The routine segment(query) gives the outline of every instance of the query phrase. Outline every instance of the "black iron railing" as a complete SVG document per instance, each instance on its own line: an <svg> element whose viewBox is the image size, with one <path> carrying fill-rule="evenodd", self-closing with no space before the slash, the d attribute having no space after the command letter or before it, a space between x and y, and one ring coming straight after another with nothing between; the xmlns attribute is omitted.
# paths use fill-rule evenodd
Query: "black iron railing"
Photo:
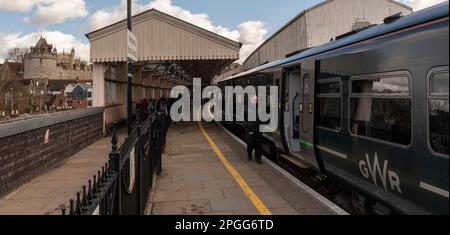
<svg viewBox="0 0 450 235"><path fill-rule="evenodd" d="M71 199L67 211L66 207L62 209L62 214L77 215L138 215L143 214L151 191L153 187L153 181L155 176L160 174L162 170L162 152L164 152L166 136L170 122L167 113L155 113L146 120L138 125L134 126L133 130L120 147L118 147L116 128L113 126L112 148L108 161L97 173L92 179L88 181L88 185L83 186L82 191L77 193L75 200Z"/></svg>

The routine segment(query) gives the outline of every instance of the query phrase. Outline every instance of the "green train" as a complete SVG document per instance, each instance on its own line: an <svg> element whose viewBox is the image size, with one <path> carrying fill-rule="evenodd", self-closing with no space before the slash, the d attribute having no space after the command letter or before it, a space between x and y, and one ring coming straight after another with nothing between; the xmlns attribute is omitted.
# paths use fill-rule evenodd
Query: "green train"
<svg viewBox="0 0 450 235"><path fill-rule="evenodd" d="M277 86L279 90L279 122L277 131L263 134L264 139L263 148L272 158L287 157L302 164L339 185L351 194L351 202L358 211L382 214L449 214L449 208L449 6L448 2L402 17L398 15L386 18L385 23L345 35L327 44L302 51L282 59L233 76L219 83L219 87L232 86Z"/></svg>

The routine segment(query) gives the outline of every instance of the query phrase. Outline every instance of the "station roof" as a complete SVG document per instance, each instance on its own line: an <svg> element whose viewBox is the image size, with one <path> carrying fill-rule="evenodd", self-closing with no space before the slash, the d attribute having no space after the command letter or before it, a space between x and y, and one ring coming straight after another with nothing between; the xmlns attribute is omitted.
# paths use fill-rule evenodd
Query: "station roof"
<svg viewBox="0 0 450 235"><path fill-rule="evenodd" d="M295 54L289 57L265 64L255 68L240 73L227 78L222 81L230 80L250 75L273 68L284 66L286 66L297 63L301 59L338 49L354 44L370 39L371 39L397 31L426 22L429 22L436 19L444 17L449 15L449 3L447 1L411 14L403 17L393 22L378 25L341 39L336 40L317 47L309 48Z"/></svg>
<svg viewBox="0 0 450 235"><path fill-rule="evenodd" d="M169 15L154 9L152 9L132 17L133 31L137 38L138 42L138 61L175 60L235 60L239 59L239 52L242 44L229 39ZM86 35L91 44L91 62L122 62L126 61L126 20L124 20L90 33Z"/></svg>
<svg viewBox="0 0 450 235"><path fill-rule="evenodd" d="M300 18L304 16L309 12L315 9L323 6L337 0L326 0L324 1L319 3L311 7L304 10L303 10L290 20L278 30L274 33L268 38L260 45L256 48L244 62L244 64L257 52L265 45L273 39L292 24ZM402 3L395 0L386 0L389 2L395 4L408 10L413 11L412 7Z"/></svg>
<svg viewBox="0 0 450 235"><path fill-rule="evenodd" d="M154 9L151 9L132 17L133 32L138 40L138 64L144 64L148 62L162 62L173 61L178 63L194 77L200 77L207 80L211 80L223 68L239 58L239 52L242 44L219 35ZM127 62L127 24L126 19L106 27L87 34L86 35L90 42L90 59L92 63Z"/></svg>

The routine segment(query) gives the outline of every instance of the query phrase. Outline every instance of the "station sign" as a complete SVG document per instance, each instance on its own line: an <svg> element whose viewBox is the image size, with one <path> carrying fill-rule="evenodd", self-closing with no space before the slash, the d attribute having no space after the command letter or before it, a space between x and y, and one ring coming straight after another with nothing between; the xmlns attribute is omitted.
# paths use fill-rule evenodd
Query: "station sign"
<svg viewBox="0 0 450 235"><path fill-rule="evenodd" d="M129 30L127 30L127 58L132 61L135 62L137 62L137 39L135 35Z"/></svg>

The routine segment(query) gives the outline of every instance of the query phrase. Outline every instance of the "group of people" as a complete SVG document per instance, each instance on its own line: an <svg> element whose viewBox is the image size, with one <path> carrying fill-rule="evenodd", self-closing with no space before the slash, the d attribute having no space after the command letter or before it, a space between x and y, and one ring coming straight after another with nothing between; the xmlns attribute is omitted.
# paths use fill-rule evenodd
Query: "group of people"
<svg viewBox="0 0 450 235"><path fill-rule="evenodd" d="M141 122L145 120L149 117L155 112L166 112L167 115L169 111L170 101L171 100L167 99L164 95L157 101L155 99L149 98L150 99L145 98L136 104L136 118L137 118L139 122Z"/></svg>
<svg viewBox="0 0 450 235"><path fill-rule="evenodd" d="M171 105L181 97L174 99L168 99L164 95L157 101L151 98L147 99L145 98L140 102L136 105L136 117L138 122L141 122L145 120L149 117L155 112L164 112L169 116ZM253 159L253 152L256 159L257 163L262 164L262 150L261 148L262 134L259 129L261 124L257 121L246 121L245 125L246 133L247 151L248 159L251 160ZM257 106L258 101L257 97L252 97L250 104L246 103L246 110L248 109L248 105L252 105Z"/></svg>

